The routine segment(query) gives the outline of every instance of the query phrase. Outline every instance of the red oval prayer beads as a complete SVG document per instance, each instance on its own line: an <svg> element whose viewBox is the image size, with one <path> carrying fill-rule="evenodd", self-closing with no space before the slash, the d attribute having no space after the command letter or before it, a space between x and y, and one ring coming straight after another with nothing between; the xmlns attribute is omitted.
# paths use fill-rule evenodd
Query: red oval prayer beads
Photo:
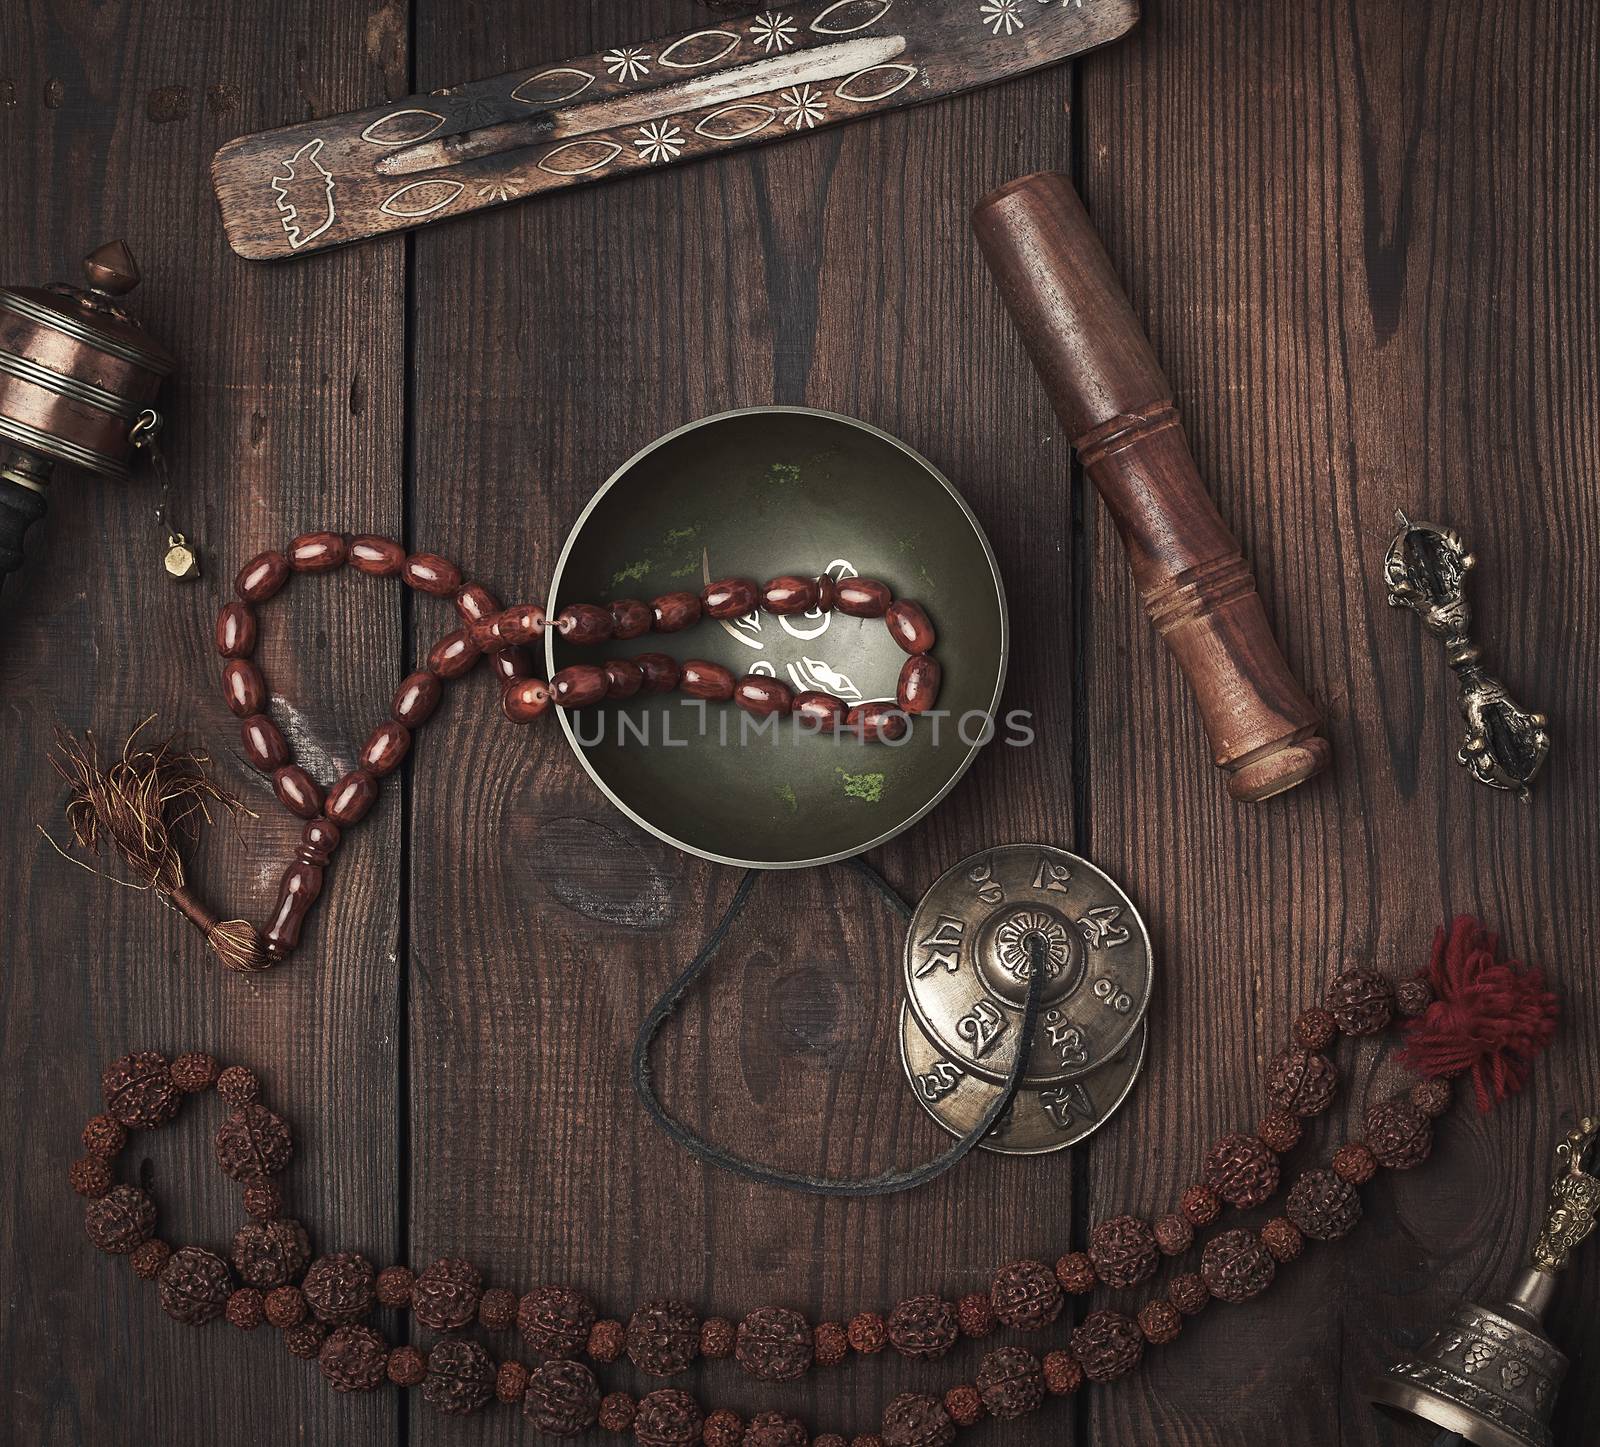
<svg viewBox="0 0 1600 1447"><path fill-rule="evenodd" d="M745 616L756 609L759 597L758 586L749 579L733 578L708 584L702 591L701 597L705 615L716 620L726 620Z"/></svg>
<svg viewBox="0 0 1600 1447"><path fill-rule="evenodd" d="M917 603L902 599L890 605L884 614L891 636L906 653L916 655L929 653L936 641L935 632L926 612Z"/></svg>
<svg viewBox="0 0 1600 1447"><path fill-rule="evenodd" d="M431 672L424 671L408 675L397 690L391 705L391 715L395 721L413 730L419 728L431 718L442 696L442 686L439 676Z"/></svg>
<svg viewBox="0 0 1600 1447"><path fill-rule="evenodd" d="M370 576L391 577L399 574L406 560L406 551L400 544L384 538L364 535L352 538L348 551L348 563L357 570Z"/></svg>
<svg viewBox="0 0 1600 1447"><path fill-rule="evenodd" d="M698 595L690 592L674 592L655 598L651 604L655 631L662 633L680 631L698 622L702 615L702 605Z"/></svg>
<svg viewBox="0 0 1600 1447"><path fill-rule="evenodd" d="M259 668L250 660L241 658L232 660L224 667L222 677L224 698L230 711L237 716L243 718L262 712L267 704L267 692L265 680Z"/></svg>
<svg viewBox="0 0 1600 1447"><path fill-rule="evenodd" d="M234 601L224 605L219 614L215 632L216 647L220 655L227 659L245 659L254 653L258 639L257 619L253 609L246 603Z"/></svg>
<svg viewBox="0 0 1600 1447"><path fill-rule="evenodd" d="M760 603L763 610L775 615L786 616L804 613L817 605L818 589L814 579L786 575L771 579L762 590Z"/></svg>
<svg viewBox="0 0 1600 1447"><path fill-rule="evenodd" d="M626 641L641 636L650 631L654 620L652 610L638 599L622 599L612 601L609 608L612 624L612 636L619 641Z"/></svg>
<svg viewBox="0 0 1600 1447"><path fill-rule="evenodd" d="M269 717L258 713L242 721L240 736L245 753L251 764L263 773L271 773L288 762L289 754L287 743L281 732Z"/></svg>
<svg viewBox="0 0 1600 1447"><path fill-rule="evenodd" d="M343 566L348 556L348 547L342 535L330 532L317 532L296 537L289 546L288 555L290 566L293 571L307 573L320 573L333 571Z"/></svg>
<svg viewBox="0 0 1600 1447"><path fill-rule="evenodd" d="M720 665L703 660L691 659L683 662L679 683L680 690L690 696L711 701L728 701L734 696L734 680L730 671Z"/></svg>
<svg viewBox="0 0 1600 1447"><path fill-rule="evenodd" d="M245 564L237 576L235 586L240 598L250 603L264 602L276 595L287 582L291 572L288 559L275 550L259 554Z"/></svg>
<svg viewBox="0 0 1600 1447"><path fill-rule="evenodd" d="M407 557L401 569L401 575L407 584L418 591L437 597L448 597L456 593L463 583L459 569L445 559L429 553L418 553Z"/></svg>

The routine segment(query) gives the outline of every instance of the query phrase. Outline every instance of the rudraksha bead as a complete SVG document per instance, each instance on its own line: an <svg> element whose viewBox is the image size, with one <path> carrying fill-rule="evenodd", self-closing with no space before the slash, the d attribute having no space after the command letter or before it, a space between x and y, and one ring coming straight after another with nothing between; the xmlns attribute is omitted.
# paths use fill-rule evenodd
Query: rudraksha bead
<svg viewBox="0 0 1600 1447"><path fill-rule="evenodd" d="M732 1356L736 1342L736 1329L733 1323L726 1318L715 1317L704 1320L700 1329L700 1355L709 1360L722 1360Z"/></svg>
<svg viewBox="0 0 1600 1447"><path fill-rule="evenodd" d="M936 1295L928 1294L905 1299L896 1305L887 1320L888 1341L900 1355L913 1359L934 1359L944 1356L956 1343L960 1331L956 1306Z"/></svg>
<svg viewBox="0 0 1600 1447"><path fill-rule="evenodd" d="M977 1391L985 1408L998 1420L1015 1420L1037 1409L1042 1403L1045 1392L1043 1373L1039 1359L1031 1351L1015 1346L1001 1346L987 1353L982 1360L975 1381Z"/></svg>
<svg viewBox="0 0 1600 1447"><path fill-rule="evenodd" d="M992 1334L995 1324L992 1306L987 1295L982 1293L968 1293L961 1298L957 1307L958 1324L961 1334L969 1338L980 1339Z"/></svg>
<svg viewBox="0 0 1600 1447"><path fill-rule="evenodd" d="M247 1183L280 1174L289 1165L293 1152L292 1138L287 1122L263 1105L253 1104L233 1111L219 1126L214 1139L215 1154L222 1171L234 1180Z"/></svg>
<svg viewBox="0 0 1600 1447"><path fill-rule="evenodd" d="M1103 1221L1094 1227L1089 1236L1088 1254L1101 1281L1112 1289L1124 1289L1139 1284L1154 1274L1158 1263L1158 1248L1153 1231L1147 1223L1131 1215L1122 1215Z"/></svg>
<svg viewBox="0 0 1600 1447"><path fill-rule="evenodd" d="M1045 1355L1042 1364L1043 1380L1047 1392L1054 1396L1065 1396L1077 1391L1082 1387L1085 1377L1082 1365L1070 1351L1056 1350Z"/></svg>
<svg viewBox="0 0 1600 1447"><path fill-rule="evenodd" d="M305 1229L299 1222L289 1219L277 1219L266 1223L252 1222L240 1228L234 1237L230 1254L234 1268L246 1285L269 1289L285 1284L302 1274L311 1259L309 1242Z"/></svg>
<svg viewBox="0 0 1600 1447"><path fill-rule="evenodd" d="M306 1320L284 1331L282 1338L286 1350L298 1359L309 1360L316 1358L329 1333L329 1327L318 1320Z"/></svg>
<svg viewBox="0 0 1600 1447"><path fill-rule="evenodd" d="M1251 1299L1269 1287L1276 1273L1276 1262L1256 1233L1248 1230L1236 1229L1221 1233L1208 1242L1202 1256L1201 1274L1212 1295L1220 1300L1236 1304Z"/></svg>
<svg viewBox="0 0 1600 1447"><path fill-rule="evenodd" d="M396 1348L389 1353L386 1365L386 1373L390 1381L397 1386L404 1388L416 1387L422 1383L426 1375L426 1358L418 1348L409 1345Z"/></svg>
<svg viewBox="0 0 1600 1447"><path fill-rule="evenodd" d="M1365 1142L1380 1165L1396 1170L1410 1169L1426 1161L1432 1148L1432 1124L1430 1118L1407 1099L1400 1098L1371 1105L1366 1112L1364 1122Z"/></svg>
<svg viewBox="0 0 1600 1447"><path fill-rule="evenodd" d="M668 1388L655 1390L640 1400L633 1422L634 1432L640 1447L691 1447L700 1437L704 1419L702 1411L692 1397L682 1391Z"/></svg>
<svg viewBox="0 0 1600 1447"><path fill-rule="evenodd" d="M1258 1125L1256 1135L1275 1153L1281 1155L1291 1150L1298 1144L1302 1134L1302 1128L1298 1118L1288 1110L1278 1109L1269 1113Z"/></svg>
<svg viewBox="0 0 1600 1447"><path fill-rule="evenodd" d="M423 1400L443 1415L468 1415L483 1408L492 1399L496 1377L495 1365L485 1350L477 1343L457 1338L448 1338L433 1346L428 1353L426 1375L422 1385Z"/></svg>
<svg viewBox="0 0 1600 1447"><path fill-rule="evenodd" d="M500 1363L497 1369L495 1387L495 1399L506 1405L517 1405L522 1401L530 1376L529 1369L520 1362L508 1359Z"/></svg>
<svg viewBox="0 0 1600 1447"><path fill-rule="evenodd" d="M268 1291L263 1298L266 1321L275 1328L286 1330L305 1320L308 1308L303 1292L296 1286L281 1286Z"/></svg>
<svg viewBox="0 0 1600 1447"><path fill-rule="evenodd" d="M216 1086L218 1093L228 1105L238 1109L254 1103L259 1099L259 1083L253 1072L242 1066L232 1066L223 1070L217 1079Z"/></svg>
<svg viewBox="0 0 1600 1447"><path fill-rule="evenodd" d="M86 1123L81 1138L85 1150L91 1155L110 1160L120 1153L127 1141L127 1128L108 1114L97 1114Z"/></svg>
<svg viewBox="0 0 1600 1447"><path fill-rule="evenodd" d="M445 1258L434 1262L417 1277L412 1289L412 1312L418 1322L431 1330L443 1332L457 1330L470 1324L476 1315L482 1291L482 1278L476 1268L463 1259Z"/></svg>
<svg viewBox="0 0 1600 1447"><path fill-rule="evenodd" d="M1276 1106L1302 1118L1312 1117L1325 1111L1333 1101L1338 1087L1337 1069L1326 1056L1295 1045L1281 1052L1269 1063L1266 1084L1267 1094Z"/></svg>
<svg viewBox="0 0 1600 1447"><path fill-rule="evenodd" d="M1277 1191L1280 1178L1280 1168L1276 1157L1259 1138L1233 1132L1218 1141L1207 1156L1204 1169L1206 1183L1222 1200L1239 1209L1250 1209L1263 1203Z"/></svg>
<svg viewBox="0 0 1600 1447"><path fill-rule="evenodd" d="M557 1437L575 1437L588 1430L597 1421L602 1395L593 1371L579 1361L551 1360L537 1367L528 1375L522 1402L523 1413L536 1430Z"/></svg>
<svg viewBox="0 0 1600 1447"><path fill-rule="evenodd" d="M1360 1142L1353 1142L1340 1147L1333 1157L1332 1168L1340 1178L1356 1186L1367 1184L1377 1172L1377 1161L1368 1148Z"/></svg>
<svg viewBox="0 0 1600 1447"><path fill-rule="evenodd" d="M698 1352L699 1321L694 1309L685 1303L662 1298L643 1303L635 1310L628 1323L626 1351L636 1368L650 1376L667 1378L687 1370Z"/></svg>
<svg viewBox="0 0 1600 1447"><path fill-rule="evenodd" d="M522 1296L517 1315L517 1328L529 1349L545 1357L558 1359L575 1357L584 1350L595 1322L595 1310L581 1294L567 1287L543 1286Z"/></svg>
<svg viewBox="0 0 1600 1447"><path fill-rule="evenodd" d="M1112 1381L1132 1371L1142 1358L1144 1339L1135 1321L1119 1311L1099 1310L1089 1314L1073 1332L1071 1338L1072 1350L1090 1381L1101 1383Z"/></svg>
<svg viewBox="0 0 1600 1447"><path fill-rule="evenodd" d="M1088 1294L1096 1288L1097 1280L1093 1264L1086 1252L1072 1252L1059 1257L1054 1269L1057 1280L1065 1293L1076 1295Z"/></svg>
<svg viewBox="0 0 1600 1447"><path fill-rule="evenodd" d="M598 1417L598 1424L603 1430L614 1433L627 1432L633 1425L637 1410L636 1403L630 1394L623 1392L614 1392L605 1396L602 1401Z"/></svg>
<svg viewBox="0 0 1600 1447"><path fill-rule="evenodd" d="M847 1328L847 1336L852 1349L862 1355L872 1355L882 1350L887 1343L887 1328L882 1316L874 1312L862 1312L853 1317Z"/></svg>
<svg viewBox="0 0 1600 1447"><path fill-rule="evenodd" d="M1168 1213L1159 1218L1154 1224L1153 1231L1157 1246L1161 1253L1170 1257L1181 1255L1193 1245L1194 1229L1186 1217L1179 1213Z"/></svg>
<svg viewBox="0 0 1600 1447"><path fill-rule="evenodd" d="M1007 1264L996 1271L991 1288L991 1306L997 1319L1008 1327L1020 1330L1037 1330L1049 1325L1059 1316L1064 1304L1064 1295L1060 1284L1051 1268L1038 1260L1024 1259Z"/></svg>
<svg viewBox="0 0 1600 1447"><path fill-rule="evenodd" d="M404 1309L409 1307L416 1274L409 1268L401 1264L383 1269L376 1277L374 1290L376 1299L381 1306L392 1309Z"/></svg>
<svg viewBox="0 0 1600 1447"><path fill-rule="evenodd" d="M1343 1033L1352 1036L1374 1035L1383 1032L1391 1022L1394 1006L1394 990L1389 980L1376 972L1352 968L1337 975L1330 986L1325 1002Z"/></svg>
<svg viewBox="0 0 1600 1447"><path fill-rule="evenodd" d="M590 1358L601 1364L609 1364L621 1357L626 1347L626 1329L620 1321L612 1319L604 1319L595 1322L589 1333L586 1350Z"/></svg>
<svg viewBox="0 0 1600 1447"><path fill-rule="evenodd" d="M753 1310L739 1323L734 1357L745 1372L762 1380L780 1382L797 1380L810 1368L814 1359L814 1337L809 1325L799 1313L780 1307L767 1307Z"/></svg>
<svg viewBox="0 0 1600 1447"><path fill-rule="evenodd" d="M809 1447L809 1435L803 1424L796 1419L776 1411L767 1411L752 1417L744 1431L741 1447Z"/></svg>
<svg viewBox="0 0 1600 1447"><path fill-rule="evenodd" d="M77 1160L69 1167L68 1180L70 1187L76 1194L91 1200L99 1199L107 1194L114 1183L114 1177L110 1165L105 1159L90 1155Z"/></svg>
<svg viewBox="0 0 1600 1447"><path fill-rule="evenodd" d="M1155 1299L1143 1304L1137 1315L1138 1325L1147 1342L1153 1345L1166 1345L1177 1339L1182 1329L1182 1314L1168 1300Z"/></svg>
<svg viewBox="0 0 1600 1447"><path fill-rule="evenodd" d="M189 1246L176 1250L164 1266L157 1282L161 1308L176 1321L191 1326L203 1325L223 1314L233 1287L228 1265L221 1257L206 1249Z"/></svg>
<svg viewBox="0 0 1600 1447"><path fill-rule="evenodd" d="M1297 1019L1293 1028L1295 1042L1307 1050L1320 1051L1326 1049L1338 1035L1338 1023L1331 1011L1320 1006L1304 1011Z"/></svg>
<svg viewBox="0 0 1600 1447"><path fill-rule="evenodd" d="M1430 985L1422 978L1415 977L1397 982L1394 988L1396 1009L1403 1018L1414 1019L1424 1014L1433 1002L1434 994Z"/></svg>
<svg viewBox="0 0 1600 1447"><path fill-rule="evenodd" d="M884 1410L880 1434L886 1447L948 1447L955 1440L956 1428L939 1399L922 1393L905 1393L893 1399Z"/></svg>
<svg viewBox="0 0 1600 1447"><path fill-rule="evenodd" d="M982 1397L975 1385L961 1384L947 1390L943 1398L943 1404L947 1413L958 1427L971 1427L981 1419L985 1410Z"/></svg>
<svg viewBox="0 0 1600 1447"><path fill-rule="evenodd" d="M246 1186L242 1194L243 1204L247 1214L254 1220L266 1222L276 1219L281 1213L284 1202L281 1186L271 1180L252 1182Z"/></svg>
<svg viewBox="0 0 1600 1447"><path fill-rule="evenodd" d="M488 1331L507 1331L515 1324L519 1301L514 1293L504 1288L490 1288L482 1293L477 1310L478 1320Z"/></svg>
<svg viewBox="0 0 1600 1447"><path fill-rule="evenodd" d="M243 1287L231 1293L226 1304L224 1315L229 1324L242 1331L253 1331L260 1327L265 1319L262 1292L255 1287Z"/></svg>
<svg viewBox="0 0 1600 1447"><path fill-rule="evenodd" d="M743 1420L737 1413L724 1409L719 1409L708 1414L702 1429L702 1441L705 1447L741 1447L745 1425Z"/></svg>
<svg viewBox="0 0 1600 1447"><path fill-rule="evenodd" d="M130 1264L136 1276L144 1280L156 1280L173 1251L166 1242L153 1238L143 1242L129 1254Z"/></svg>
<svg viewBox="0 0 1600 1447"><path fill-rule="evenodd" d="M1216 1191L1203 1183L1186 1188L1180 1200L1181 1212L1194 1227L1205 1226L1215 1221L1221 1213L1222 1202Z"/></svg>
<svg viewBox="0 0 1600 1447"><path fill-rule="evenodd" d="M88 1203L85 1212L85 1228L89 1238L96 1248L108 1254L119 1255L130 1253L153 1234L156 1222L156 1208L150 1197L140 1188L124 1184L114 1186L103 1196Z"/></svg>
<svg viewBox="0 0 1600 1447"><path fill-rule="evenodd" d="M307 1303L316 1318L331 1326L357 1321L371 1310L374 1298L374 1272L369 1262L357 1253L337 1253L317 1258L308 1269L300 1285Z"/></svg>
<svg viewBox="0 0 1600 1447"><path fill-rule="evenodd" d="M1304 1236L1323 1242L1339 1240L1353 1230L1362 1215L1359 1195L1354 1187L1331 1170L1318 1169L1307 1172L1298 1179L1289 1192L1285 1204L1285 1214Z"/></svg>
<svg viewBox="0 0 1600 1447"><path fill-rule="evenodd" d="M153 1129L164 1125L176 1115L181 1103L181 1095L173 1081L168 1063L158 1052L138 1051L119 1058L108 1066L102 1076L102 1089L107 1109L114 1119L130 1130Z"/></svg>
<svg viewBox="0 0 1600 1447"><path fill-rule="evenodd" d="M211 1087L216 1081L220 1068L214 1057L200 1052L189 1052L178 1056L170 1066L173 1083L184 1093L198 1093Z"/></svg>
<svg viewBox="0 0 1600 1447"><path fill-rule="evenodd" d="M319 1369L332 1388L340 1392L363 1392L375 1390L385 1378L389 1348L383 1337L375 1329L358 1325L344 1325L331 1332L318 1350Z"/></svg>
<svg viewBox="0 0 1600 1447"><path fill-rule="evenodd" d="M1411 1088L1409 1095L1410 1102L1431 1119L1437 1119L1447 1112L1451 1104L1453 1093L1451 1082L1447 1079L1433 1079L1420 1082Z"/></svg>
<svg viewBox="0 0 1600 1447"><path fill-rule="evenodd" d="M1261 1240L1279 1264L1286 1264L1295 1260L1302 1254L1304 1244L1302 1233L1287 1217L1277 1217L1268 1221L1261 1230Z"/></svg>
<svg viewBox="0 0 1600 1447"><path fill-rule="evenodd" d="M1198 1273L1184 1273L1173 1277L1168 1287L1168 1299L1184 1316L1193 1316L1203 1311L1210 1301L1210 1293L1203 1278Z"/></svg>
<svg viewBox="0 0 1600 1447"><path fill-rule="evenodd" d="M849 1351L848 1340L844 1326L837 1322L825 1322L818 1325L813 1332L815 1362L820 1367L830 1367L838 1365L846 1359Z"/></svg>

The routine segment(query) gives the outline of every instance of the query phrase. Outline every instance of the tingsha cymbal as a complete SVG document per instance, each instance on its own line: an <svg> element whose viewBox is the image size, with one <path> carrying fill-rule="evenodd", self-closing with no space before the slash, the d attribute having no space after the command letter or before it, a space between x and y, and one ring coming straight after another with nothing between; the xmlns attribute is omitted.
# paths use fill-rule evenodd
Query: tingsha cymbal
<svg viewBox="0 0 1600 1447"><path fill-rule="evenodd" d="M909 1005L924 1033L943 1058L969 1075L1003 1084L1021 1048L1025 1004L1033 975L1043 971L1040 1015L1022 1084L1039 1088L1063 1085L1101 1068L1124 1051L1146 1016L1154 963L1146 928L1131 900L1114 881L1088 861L1047 845L1010 845L993 848L964 860L938 879L919 904L905 938L904 969Z"/></svg>
<svg viewBox="0 0 1600 1447"><path fill-rule="evenodd" d="M1080 1143L1106 1123L1127 1097L1143 1068L1148 1026L1142 1021L1133 1039L1111 1061L1087 1075L1057 1086L1019 1089L1009 1108L979 1144L982 1149L1006 1155L1038 1155L1060 1150ZM904 1068L920 1103L943 1129L960 1138L972 1130L1005 1087L970 1074L942 1055L922 1031L907 1007L901 1009L901 1052Z"/></svg>

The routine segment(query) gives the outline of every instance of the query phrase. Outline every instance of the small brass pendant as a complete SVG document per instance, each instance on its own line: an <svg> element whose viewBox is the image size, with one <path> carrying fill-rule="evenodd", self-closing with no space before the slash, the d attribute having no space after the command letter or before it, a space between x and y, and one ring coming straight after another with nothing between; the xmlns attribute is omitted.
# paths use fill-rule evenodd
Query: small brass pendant
<svg viewBox="0 0 1600 1447"><path fill-rule="evenodd" d="M202 576L198 554L182 533L169 534L168 544L164 557L164 565L169 577L175 581L193 581Z"/></svg>

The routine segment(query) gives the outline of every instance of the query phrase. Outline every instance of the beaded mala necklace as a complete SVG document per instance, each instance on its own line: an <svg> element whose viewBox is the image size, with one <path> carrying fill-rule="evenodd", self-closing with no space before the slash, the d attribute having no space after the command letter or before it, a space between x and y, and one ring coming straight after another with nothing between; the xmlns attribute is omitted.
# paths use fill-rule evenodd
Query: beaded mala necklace
<svg viewBox="0 0 1600 1447"><path fill-rule="evenodd" d="M942 682L934 628L924 608L869 578L779 576L764 584L737 577L643 601L569 605L547 624L572 645L588 646L686 630L704 618L729 622L758 609L779 616L836 611L860 619L882 619L907 658L897 681L896 702L850 703L826 691L796 691L776 678L752 674L737 679L721 664L654 653L562 668L547 683L535 675L527 647L544 639L546 610L530 603L503 610L493 594L437 554L414 553L388 538L317 532L294 538L285 550L263 552L245 564L215 626L225 703L240 722L242 745L250 764L271 778L277 800L306 823L294 858L281 878L277 902L264 930L241 920L219 920L186 885L172 827L162 816L170 800L180 799L190 823L209 801L234 810L241 806L206 777L201 759L169 745L135 752L132 743L119 762L104 770L91 747L63 735L54 757L73 794L67 810L78 842L93 853L108 838L132 870L199 929L223 963L244 973L267 969L295 950L344 831L363 821L377 801L380 782L405 760L415 732L434 714L446 683L466 676L487 654L501 683L501 708L512 723L530 724L553 704L566 710L674 690L708 702L731 702L756 718L793 717L806 732L850 735L862 742L897 742L909 731L909 718L934 709ZM402 680L385 719L363 743L356 767L325 789L292 759L288 741L267 713L268 684L253 658L259 638L257 608L277 596L294 574L327 574L347 564L368 576L400 579L422 595L452 599L462 625L437 641L421 669Z"/></svg>
<svg viewBox="0 0 1600 1447"><path fill-rule="evenodd" d="M910 1359L942 1359L963 1337L986 1338L997 1328L1040 1333L1059 1320L1069 1295L1140 1287L1155 1275L1161 1256L1183 1257L1226 1207L1251 1210L1277 1194L1281 1156L1299 1143L1303 1121L1327 1110L1338 1089L1338 1071L1326 1053L1340 1037L1380 1035L1401 1015L1409 1038L1395 1058L1422 1077L1409 1091L1365 1110L1362 1135L1293 1181L1280 1214L1259 1230L1225 1229L1204 1244L1198 1270L1180 1274L1132 1312L1094 1309L1044 1356L1013 1344L986 1353L974 1377L938 1395L908 1392L888 1404L878 1433L856 1435L853 1447L944 1447L986 1415L1009 1421L1038 1410L1046 1399L1131 1373L1149 1348L1169 1344L1211 1300L1239 1304L1261 1294L1310 1242L1336 1241L1353 1230L1362 1212L1358 1189L1381 1168L1404 1170L1422 1164L1431 1152L1433 1122L1451 1106L1453 1075L1471 1073L1481 1108L1523 1084L1529 1063L1551 1040L1558 1008L1539 971L1496 959L1497 940L1465 916L1438 934L1427 974L1395 983L1367 969L1337 975L1323 1004L1296 1019L1292 1043L1270 1063L1264 1085L1270 1109L1253 1134L1229 1133L1207 1152L1200 1181L1183 1192L1178 1209L1150 1223L1124 1214L1093 1226L1085 1249L1057 1261L1015 1260L995 1270L989 1291L951 1302L934 1293L909 1297L884 1316L872 1311L814 1326L788 1307L759 1307L739 1321L701 1317L687 1303L656 1299L639 1304L628 1319L606 1318L570 1287L542 1286L523 1295L490 1286L468 1261L444 1258L417 1274L404 1265L377 1271L357 1253L312 1256L305 1226L285 1215L277 1178L290 1163L294 1147L288 1123L263 1104L254 1073L203 1054L136 1052L111 1063L101 1079L107 1112L90 1119L69 1182L88 1201L85 1228L99 1250L128 1257L137 1276L157 1281L161 1307L181 1324L200 1325L222 1317L246 1332L269 1323L293 1355L315 1360L334 1391L371 1391L385 1382L421 1389L424 1401L445 1415L469 1415L495 1399L520 1408L537 1432L571 1438L597 1425L654 1447L846 1447L839 1433L810 1437L803 1423L777 1411L745 1420L667 1386L642 1397L603 1391L592 1367L627 1357L644 1374L666 1380L686 1372L697 1358L734 1359L752 1377L779 1384L889 1346ZM242 1185L248 1223L235 1235L229 1259L197 1245L173 1249L155 1236L156 1205L143 1188L114 1182L111 1165L132 1132L173 1121L185 1096L213 1088L230 1109L213 1142L222 1171ZM410 1311L421 1327L446 1334L476 1323L493 1332L517 1331L536 1364L494 1359L477 1343L448 1335L427 1349L391 1343L365 1320L376 1306Z"/></svg>

